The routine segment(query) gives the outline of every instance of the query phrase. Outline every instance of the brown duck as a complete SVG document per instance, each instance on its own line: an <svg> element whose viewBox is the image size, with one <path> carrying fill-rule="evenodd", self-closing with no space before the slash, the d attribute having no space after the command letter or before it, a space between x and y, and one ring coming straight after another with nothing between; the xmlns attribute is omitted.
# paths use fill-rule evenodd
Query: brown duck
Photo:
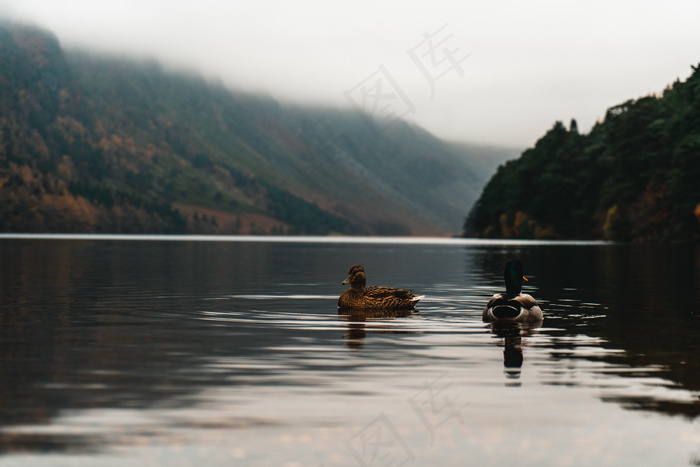
<svg viewBox="0 0 700 467"><path fill-rule="evenodd" d="M421 295L414 295L410 290L406 289L376 286L366 286L366 275L363 266L359 265L353 265L349 270L348 275L343 284L350 284L351 287L340 296L338 302L338 308L345 308L382 309L413 309L417 302L425 296Z"/></svg>
<svg viewBox="0 0 700 467"><path fill-rule="evenodd" d="M506 285L506 293L495 294L489 301L483 311L482 317L484 322L512 322L537 323L543 321L543 313L538 303L532 296L521 292L523 282L528 280L524 275L522 263L518 260L510 260L506 265L504 271L504 278Z"/></svg>

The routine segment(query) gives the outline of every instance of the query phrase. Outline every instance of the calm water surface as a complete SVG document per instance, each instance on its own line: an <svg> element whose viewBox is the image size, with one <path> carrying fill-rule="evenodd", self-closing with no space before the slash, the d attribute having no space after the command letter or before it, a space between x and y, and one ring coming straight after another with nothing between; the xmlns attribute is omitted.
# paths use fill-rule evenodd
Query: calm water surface
<svg viewBox="0 0 700 467"><path fill-rule="evenodd" d="M0 237L0 465L158 465L420 466L424 465L681 466L700 465L700 252L696 246L643 246L600 244L509 243L386 239L237 241L14 238ZM502 289L502 265L512 257L522 258L530 281L525 290L539 299L547 317L538 329L494 329L481 322L481 311L489 296ZM335 304L349 265L363 263L370 284L408 287L425 296L417 313L402 317L339 314Z"/></svg>

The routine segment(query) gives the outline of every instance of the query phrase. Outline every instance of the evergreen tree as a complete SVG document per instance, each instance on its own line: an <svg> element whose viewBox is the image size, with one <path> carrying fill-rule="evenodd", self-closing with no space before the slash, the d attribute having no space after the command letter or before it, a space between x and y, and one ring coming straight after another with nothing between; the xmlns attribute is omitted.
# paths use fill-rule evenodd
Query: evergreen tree
<svg viewBox="0 0 700 467"><path fill-rule="evenodd" d="M532 148L525 151L520 158L502 165L486 186L465 222L465 231L481 236L627 239L637 241L700 241L700 108L700 67L693 67L693 74L684 82L677 81L664 92L662 97L648 96L626 102L608 109L604 122L597 124L587 136L579 134L576 120L572 118L568 132L559 121Z"/></svg>

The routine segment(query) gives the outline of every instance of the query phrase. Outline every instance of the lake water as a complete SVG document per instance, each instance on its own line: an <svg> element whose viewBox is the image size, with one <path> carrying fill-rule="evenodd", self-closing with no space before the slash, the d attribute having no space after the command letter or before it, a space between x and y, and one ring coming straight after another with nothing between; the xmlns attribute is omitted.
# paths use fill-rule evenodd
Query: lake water
<svg viewBox="0 0 700 467"><path fill-rule="evenodd" d="M401 239L168 238L126 239L119 237L14 238L0 236L0 465L112 466L137 465L200 466L465 466L700 466L700 248L693 246L649 246L609 244ZM502 267L512 256L522 259L529 280L525 289L540 301L546 317L538 329L495 329L481 322L481 309L492 294L502 290ZM425 296L415 313L404 317L339 314L336 305L348 267L356 262L365 265L369 284L407 287Z"/></svg>

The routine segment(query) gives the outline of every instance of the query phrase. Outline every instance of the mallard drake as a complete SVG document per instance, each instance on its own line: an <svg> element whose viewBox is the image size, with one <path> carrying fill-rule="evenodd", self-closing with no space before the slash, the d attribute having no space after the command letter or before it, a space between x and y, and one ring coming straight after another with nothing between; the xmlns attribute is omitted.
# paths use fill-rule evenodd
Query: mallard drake
<svg viewBox="0 0 700 467"><path fill-rule="evenodd" d="M488 322L520 322L535 323L543 320L543 313L536 300L528 294L521 293L522 285L527 279L524 275L522 263L518 260L510 260L506 265L504 271L504 278L506 286L506 293L496 294L489 300L483 312L483 321Z"/></svg>
<svg viewBox="0 0 700 467"><path fill-rule="evenodd" d="M344 308L387 309L413 309L417 302L425 296L421 295L414 295L410 290L397 288L374 286L367 287L365 269L360 265L353 265L350 269L347 277L341 284L350 284L350 288L343 293L339 298L337 307Z"/></svg>

